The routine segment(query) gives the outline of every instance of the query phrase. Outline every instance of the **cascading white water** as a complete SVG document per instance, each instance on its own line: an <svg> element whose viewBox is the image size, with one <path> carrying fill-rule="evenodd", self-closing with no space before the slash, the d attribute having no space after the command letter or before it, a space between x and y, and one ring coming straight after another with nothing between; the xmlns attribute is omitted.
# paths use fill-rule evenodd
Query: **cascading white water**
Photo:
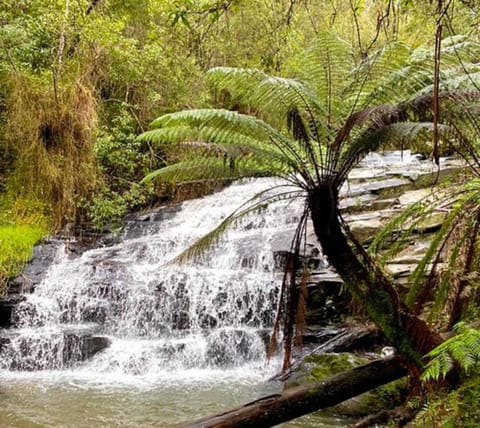
<svg viewBox="0 0 480 428"><path fill-rule="evenodd" d="M73 367L77 373L107 374L173 378L186 374L186 369L240 368L237 373L246 374L245 366L263 367L265 359L265 337L272 325L276 311L281 274L275 267L273 246L280 236L286 250L302 209L303 200L285 200L263 207L236 222L213 248L209 249L202 258L182 265L169 263L172 259L215 227L241 205L258 193L279 184L278 180L265 178L238 182L215 194L181 204L168 215L163 211L146 216L144 220L162 220L138 222L127 228L119 244L87 251L77 258L69 258L67 244L59 248L57 258L34 293L27 295L27 300L16 308L14 328L5 333L0 342L0 369L21 371L43 369L63 370ZM372 154L353 174L359 176L385 174L385 169L397 175L408 165L410 171L429 169L432 165L421 163L406 151L382 155ZM352 187L346 185L344 191L356 194L364 185L360 183ZM106 348L94 355L99 348Z"/></svg>
<svg viewBox="0 0 480 428"><path fill-rule="evenodd" d="M302 202L283 201L243 218L228 231L215 248L208 250L201 260L181 265L167 263L190 245L217 226L222 220L252 196L274 184L272 178L236 183L220 192L197 200L184 202L175 214L158 222L145 223L148 233L135 238L127 228L124 239L117 245L88 251L71 260L65 247L59 248L57 259L42 282L16 310L14 328L9 331L10 340L3 348L0 360L1 368L8 370L66 369L72 366L78 371L106 374L164 377L193 376L185 370L236 369L245 374L245 367L263 367L265 362L265 333L272 326L277 304L280 276L274 265L272 242L282 230L291 231ZM92 341L105 341L107 336L110 346L83 363Z"/></svg>

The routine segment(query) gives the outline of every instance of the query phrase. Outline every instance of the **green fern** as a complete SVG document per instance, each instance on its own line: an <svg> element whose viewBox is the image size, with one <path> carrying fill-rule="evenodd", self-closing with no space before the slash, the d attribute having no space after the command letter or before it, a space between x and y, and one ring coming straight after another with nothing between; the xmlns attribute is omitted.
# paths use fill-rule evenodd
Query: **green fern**
<svg viewBox="0 0 480 428"><path fill-rule="evenodd" d="M214 229L199 239L180 254L173 259L171 263L185 263L191 260L199 259L204 253L215 245L230 226L236 223L241 219L253 213L261 210L271 204L284 200L296 199L302 196L302 193L288 185L280 185L270 188L258 193L243 204L227 217ZM284 191L280 190L287 189Z"/></svg>
<svg viewBox="0 0 480 428"><path fill-rule="evenodd" d="M456 363L466 374L479 367L480 359L480 330L468 326L464 323L458 323L454 328L456 335L448 339L429 353L427 356L430 359L421 377L423 381L438 380L445 377Z"/></svg>

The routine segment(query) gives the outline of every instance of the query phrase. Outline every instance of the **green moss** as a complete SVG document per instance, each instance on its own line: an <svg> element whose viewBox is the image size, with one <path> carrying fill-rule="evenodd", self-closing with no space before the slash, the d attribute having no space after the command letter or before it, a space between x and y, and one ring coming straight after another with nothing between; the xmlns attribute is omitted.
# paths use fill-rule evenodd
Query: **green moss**
<svg viewBox="0 0 480 428"><path fill-rule="evenodd" d="M400 379L352 398L336 406L331 409L332 412L346 416L352 416L359 417L377 413L383 410L390 409L402 403L405 397L408 392L406 379Z"/></svg>
<svg viewBox="0 0 480 428"><path fill-rule="evenodd" d="M347 353L342 353L338 354L321 354L317 355L313 354L308 356L304 359L304 363L314 363L315 366L310 373L314 380L319 380L338 373L352 369L365 363L363 359L359 358Z"/></svg>
<svg viewBox="0 0 480 428"><path fill-rule="evenodd" d="M38 201L19 197L15 197L13 190L0 195L0 296L4 294L6 289L7 280L18 275L22 270L25 264L31 257L34 245L44 236L50 232L48 211L45 208L44 204Z"/></svg>
<svg viewBox="0 0 480 428"><path fill-rule="evenodd" d="M329 409L329 412L346 416L351 416L360 417L393 407L403 401L407 390L406 379L400 379L355 397ZM288 384L290 386L314 382L336 374L342 372L347 371L367 363L365 359L349 353L341 353L337 354L313 354L305 357L299 370L302 371Z"/></svg>
<svg viewBox="0 0 480 428"><path fill-rule="evenodd" d="M403 401L408 392L408 381L406 378L402 378L384 385L371 391L371 393L380 410L387 408L392 408L397 405Z"/></svg>

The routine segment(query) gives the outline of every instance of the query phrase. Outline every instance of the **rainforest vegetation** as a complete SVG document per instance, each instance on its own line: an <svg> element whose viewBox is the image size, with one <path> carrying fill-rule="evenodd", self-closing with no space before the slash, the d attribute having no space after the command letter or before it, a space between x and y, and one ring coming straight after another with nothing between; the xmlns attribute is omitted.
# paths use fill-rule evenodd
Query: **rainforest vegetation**
<svg viewBox="0 0 480 428"><path fill-rule="evenodd" d="M125 214L168 201L194 197L242 177L275 175L287 179L281 198L305 198L305 207L292 248L291 267L296 264L309 215L318 241L365 316L373 320L400 354L411 378L411 395L404 408L420 410L418 423L475 426L480 416L476 407L480 343L477 327L479 303L480 133L480 6L477 1L339 0L153 0L127 1L105 0L20 1L0 0L0 284L19 273L30 256L34 244L47 234L115 231ZM434 203L416 204L398 217L366 248L352 235L339 210L339 191L353 167L371 151L408 148L430 157L438 165L441 153L464 159L465 171ZM436 205L449 212L411 278L409 290L400 290L382 268L383 258L394 256L408 243L414 222L397 237L398 225L412 219L423 220ZM292 269L285 276L271 349L283 328L284 370L289 368L292 343L302 330L304 291ZM236 219L271 200L261 193L178 259L196 256ZM441 254L447 269L437 270Z"/></svg>

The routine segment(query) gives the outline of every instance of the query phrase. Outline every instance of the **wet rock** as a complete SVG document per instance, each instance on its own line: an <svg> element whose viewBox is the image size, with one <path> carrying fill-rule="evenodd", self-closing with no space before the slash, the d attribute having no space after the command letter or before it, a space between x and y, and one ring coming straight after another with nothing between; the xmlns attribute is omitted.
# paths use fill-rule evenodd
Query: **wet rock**
<svg viewBox="0 0 480 428"><path fill-rule="evenodd" d="M260 338L256 337L255 333L248 332L241 330L220 330L209 335L207 339L207 359L213 366L226 367L234 366L240 362L244 362L256 359L263 353L263 345L260 347L255 345L261 344Z"/></svg>
<svg viewBox="0 0 480 428"><path fill-rule="evenodd" d="M346 328L340 330L338 334L336 334L314 349L312 354L336 353L347 352L356 352L371 353L379 351L384 345L386 340L383 334L375 326L366 326L368 327Z"/></svg>
<svg viewBox="0 0 480 428"><path fill-rule="evenodd" d="M184 330L190 328L191 326L189 313L185 311L178 311L173 314L172 321L174 330L175 329Z"/></svg>
<svg viewBox="0 0 480 428"><path fill-rule="evenodd" d="M284 250L277 250L279 251L274 251L273 255L274 261L274 266L276 270L283 269L286 265L288 260L291 254L290 251ZM299 265L295 266L298 270L299 266Z"/></svg>
<svg viewBox="0 0 480 428"><path fill-rule="evenodd" d="M0 352L2 352L10 343L11 342L9 338L7 337L0 336Z"/></svg>
<svg viewBox="0 0 480 428"><path fill-rule="evenodd" d="M88 332L76 331L61 331L43 334L33 332L29 335L23 335L16 332L5 330L0 337L1 364L6 368L12 370L24 370L28 371L39 370L61 369L90 358L110 345L111 341L106 337L95 335Z"/></svg>
<svg viewBox="0 0 480 428"><path fill-rule="evenodd" d="M382 196L383 198L388 197L389 198L400 195L404 191L410 186L410 182L408 180L397 178L388 179L366 184L361 190L369 192L373 194Z"/></svg>
<svg viewBox="0 0 480 428"><path fill-rule="evenodd" d="M465 170L465 166L461 161L457 160L448 160L441 163L440 171L435 168L433 171L427 173L421 174L417 177L414 184L416 188L425 187L429 187L435 184L442 183L448 180L452 180L453 179L460 174Z"/></svg>
<svg viewBox="0 0 480 428"><path fill-rule="evenodd" d="M433 232L439 229L442 225L447 215L447 212L434 212L427 216L416 226L415 231L419 233L428 233Z"/></svg>
<svg viewBox="0 0 480 428"><path fill-rule="evenodd" d="M199 325L201 329L213 328L217 326L218 324L218 320L213 316L209 314L205 314L200 317L199 321Z"/></svg>
<svg viewBox="0 0 480 428"><path fill-rule="evenodd" d="M295 266L296 271L297 270L304 267L310 271L314 271L320 269L326 268L328 264L323 256L311 255L301 255ZM289 251L275 251L273 254L274 261L274 265L275 269L279 270L283 270L286 266L289 261L289 258L294 255ZM314 254L318 254L318 251Z"/></svg>
<svg viewBox="0 0 480 428"><path fill-rule="evenodd" d="M396 264L407 264L416 265L422 259L426 252L429 246L429 241L424 239L417 239L409 244L405 249L401 251L392 259L391 263ZM442 259L440 256L439 258L440 262Z"/></svg>
<svg viewBox="0 0 480 428"><path fill-rule="evenodd" d="M107 337L95 334L95 327L84 330L73 329L64 331L63 349L61 349L61 353L64 366L70 366L75 363L89 359L102 350L110 346L111 340Z"/></svg>
<svg viewBox="0 0 480 428"><path fill-rule="evenodd" d="M123 239L136 239L154 232L157 231L161 222L166 221L174 217L176 213L182 210L181 204L174 204L172 205L162 206L145 213L136 213L128 215L125 220L125 225L123 235Z"/></svg>
<svg viewBox="0 0 480 428"><path fill-rule="evenodd" d="M19 293L31 293L35 288L43 279L49 267L54 261L57 256L58 252L65 242L64 240L54 238L46 240L34 247L32 257L23 270L22 274L8 282L8 294Z"/></svg>
<svg viewBox="0 0 480 428"><path fill-rule="evenodd" d="M256 258L256 257L257 256L249 254L251 255L242 255L240 264L242 268L252 268L255 266Z"/></svg>
<svg viewBox="0 0 480 428"><path fill-rule="evenodd" d="M324 343L332 339L337 336L341 333L345 331L345 328L332 328L309 324L307 327L302 340L304 345L308 345L315 344Z"/></svg>
<svg viewBox="0 0 480 428"><path fill-rule="evenodd" d="M354 198L348 198L340 200L340 208L342 212L353 213L366 212L370 212L382 210L392 208L398 204L398 198L394 198L380 199L377 195L367 194Z"/></svg>
<svg viewBox="0 0 480 428"><path fill-rule="evenodd" d="M428 189L423 189L411 190L404 193L397 198L398 202L398 205L404 207L409 206L420 201L426 201L430 199L434 194L431 188L426 188ZM436 194L438 197L438 192Z"/></svg>
<svg viewBox="0 0 480 428"><path fill-rule="evenodd" d="M20 303L25 300L25 296L21 295L10 295L0 300L0 328L9 328L12 324L12 316L14 308Z"/></svg>
<svg viewBox="0 0 480 428"><path fill-rule="evenodd" d="M105 323L107 316L108 309L104 306L97 305L97 306L88 307L84 308L81 315L82 321L87 322L91 322L101 324Z"/></svg>
<svg viewBox="0 0 480 428"><path fill-rule="evenodd" d="M377 216L372 216L367 219L352 219L352 222L350 224L350 229L354 236L361 242L367 242L373 238L379 231L383 226L381 219Z"/></svg>
<svg viewBox="0 0 480 428"><path fill-rule="evenodd" d="M320 325L325 325L341 321L344 315L350 312L349 305L351 298L349 293L345 289L342 282L335 276L321 275L317 275L308 281L317 281L308 286L308 293L306 318L307 324Z"/></svg>
<svg viewBox="0 0 480 428"><path fill-rule="evenodd" d="M87 336L82 338L81 343L81 359L86 360L91 358L99 352L105 349L111 345L111 341L109 338L102 336Z"/></svg>

